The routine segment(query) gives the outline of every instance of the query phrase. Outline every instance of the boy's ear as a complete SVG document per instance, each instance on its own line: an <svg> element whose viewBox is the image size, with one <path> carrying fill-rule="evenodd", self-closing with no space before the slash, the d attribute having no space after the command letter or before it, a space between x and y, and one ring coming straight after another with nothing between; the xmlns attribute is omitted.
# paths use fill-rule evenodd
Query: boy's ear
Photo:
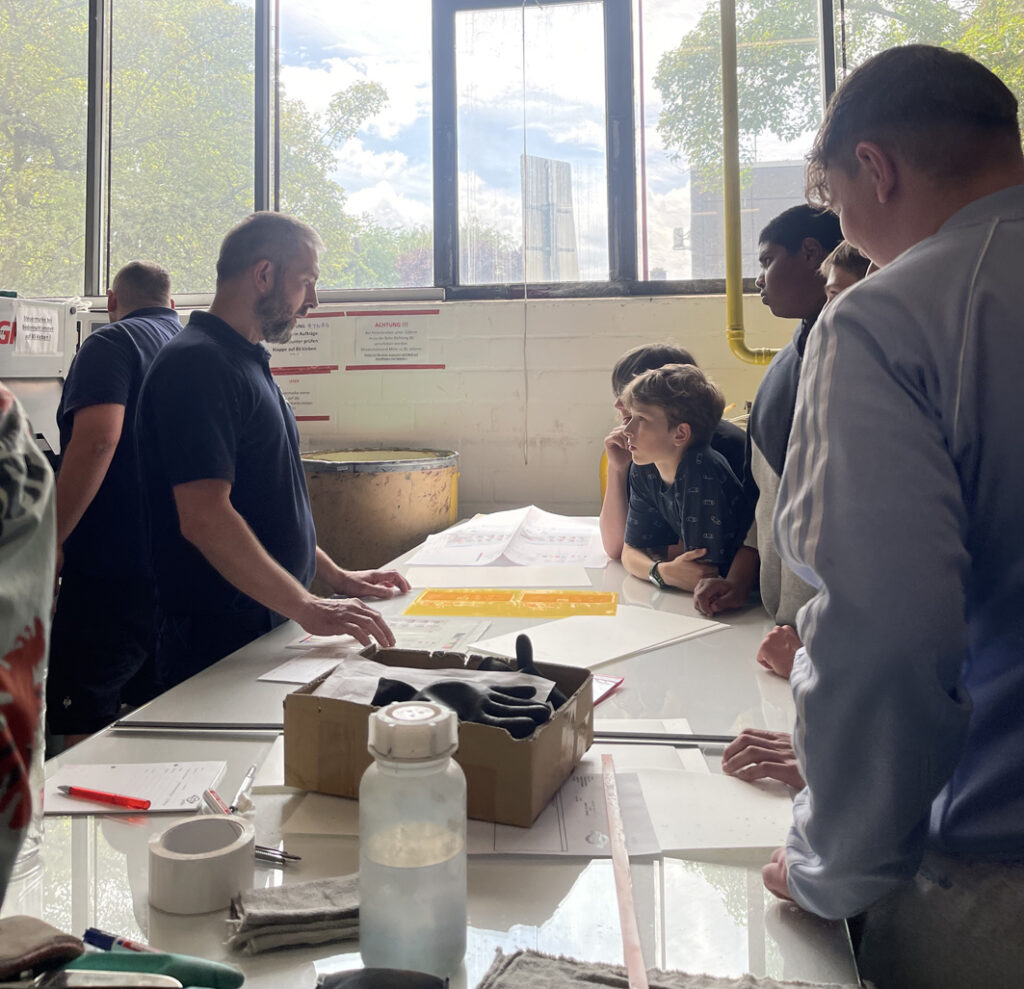
<svg viewBox="0 0 1024 989"><path fill-rule="evenodd" d="M689 423L683 422L677 425L673 433L673 443L680 447L688 445L692 437L692 431Z"/></svg>
<svg viewBox="0 0 1024 989"><path fill-rule="evenodd" d="M820 242L815 237L805 237L802 242L800 248L801 255L811 268L817 270L825 259L826 254Z"/></svg>

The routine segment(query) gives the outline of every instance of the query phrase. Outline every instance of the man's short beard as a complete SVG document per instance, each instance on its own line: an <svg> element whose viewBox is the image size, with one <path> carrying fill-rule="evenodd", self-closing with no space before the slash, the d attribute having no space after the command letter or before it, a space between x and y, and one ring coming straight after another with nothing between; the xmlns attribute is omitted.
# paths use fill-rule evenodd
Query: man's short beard
<svg viewBox="0 0 1024 989"><path fill-rule="evenodd" d="M281 343L286 343L290 340L296 321L296 316L291 310L286 311L278 292L273 290L269 295L257 302L256 311L263 337L266 342L274 344Z"/></svg>

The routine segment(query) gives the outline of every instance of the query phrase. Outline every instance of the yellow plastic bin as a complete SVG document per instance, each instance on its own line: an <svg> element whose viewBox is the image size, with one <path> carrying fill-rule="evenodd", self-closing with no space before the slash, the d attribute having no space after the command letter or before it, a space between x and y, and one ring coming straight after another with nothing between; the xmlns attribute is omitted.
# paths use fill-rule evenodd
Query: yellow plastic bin
<svg viewBox="0 0 1024 989"><path fill-rule="evenodd" d="M338 564L348 569L377 568L421 542L428 535L442 530L458 520L458 454L451 451L425 450L351 450L304 453L303 461L318 543Z"/></svg>

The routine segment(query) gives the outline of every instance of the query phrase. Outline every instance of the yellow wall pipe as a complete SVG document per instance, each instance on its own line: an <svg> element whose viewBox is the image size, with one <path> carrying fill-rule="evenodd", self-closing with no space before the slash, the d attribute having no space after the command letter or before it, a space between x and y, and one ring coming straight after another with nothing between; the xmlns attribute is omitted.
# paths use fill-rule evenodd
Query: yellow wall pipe
<svg viewBox="0 0 1024 989"><path fill-rule="evenodd" d="M723 156L727 325L727 342L733 354L742 361L757 365L767 365L778 350L771 348L752 349L746 344L743 317L742 257L741 246L739 134L737 82L737 50L735 0L720 0L721 24L723 127Z"/></svg>

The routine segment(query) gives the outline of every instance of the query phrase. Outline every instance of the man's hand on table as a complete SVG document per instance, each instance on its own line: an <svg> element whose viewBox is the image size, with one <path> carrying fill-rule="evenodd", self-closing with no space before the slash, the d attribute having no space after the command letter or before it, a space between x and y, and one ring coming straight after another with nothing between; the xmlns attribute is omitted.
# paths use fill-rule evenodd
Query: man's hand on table
<svg viewBox="0 0 1024 989"><path fill-rule="evenodd" d="M756 657L758 663L775 674L788 679L792 671L796 651L802 647L802 643L794 628L788 625L780 626L776 625L764 638L758 650Z"/></svg>
<svg viewBox="0 0 1024 989"><path fill-rule="evenodd" d="M722 765L723 772L748 782L766 779L773 779L799 790L806 785L800 773L789 733L756 729L744 729L740 734L723 752Z"/></svg>
<svg viewBox="0 0 1024 989"><path fill-rule="evenodd" d="M349 597L389 598L403 594L410 590L410 585L402 574L394 570L375 570L347 571L339 569L337 574L333 576L327 581L335 592Z"/></svg>
<svg viewBox="0 0 1024 989"><path fill-rule="evenodd" d="M739 608L745 605L748 592L741 589L727 579L716 575L702 578L694 589L694 603L697 610L708 617L722 612Z"/></svg>
<svg viewBox="0 0 1024 989"><path fill-rule="evenodd" d="M293 616L306 632L315 635L331 636L336 635L350 635L364 645L369 645L374 638L382 647L395 645L395 638L380 613L354 598L325 598L310 594L299 614Z"/></svg>
<svg viewBox="0 0 1024 989"><path fill-rule="evenodd" d="M764 886L777 897L781 899L792 901L788 886L788 870L786 862L786 847L779 847L773 853L770 863L762 867L762 875Z"/></svg>

